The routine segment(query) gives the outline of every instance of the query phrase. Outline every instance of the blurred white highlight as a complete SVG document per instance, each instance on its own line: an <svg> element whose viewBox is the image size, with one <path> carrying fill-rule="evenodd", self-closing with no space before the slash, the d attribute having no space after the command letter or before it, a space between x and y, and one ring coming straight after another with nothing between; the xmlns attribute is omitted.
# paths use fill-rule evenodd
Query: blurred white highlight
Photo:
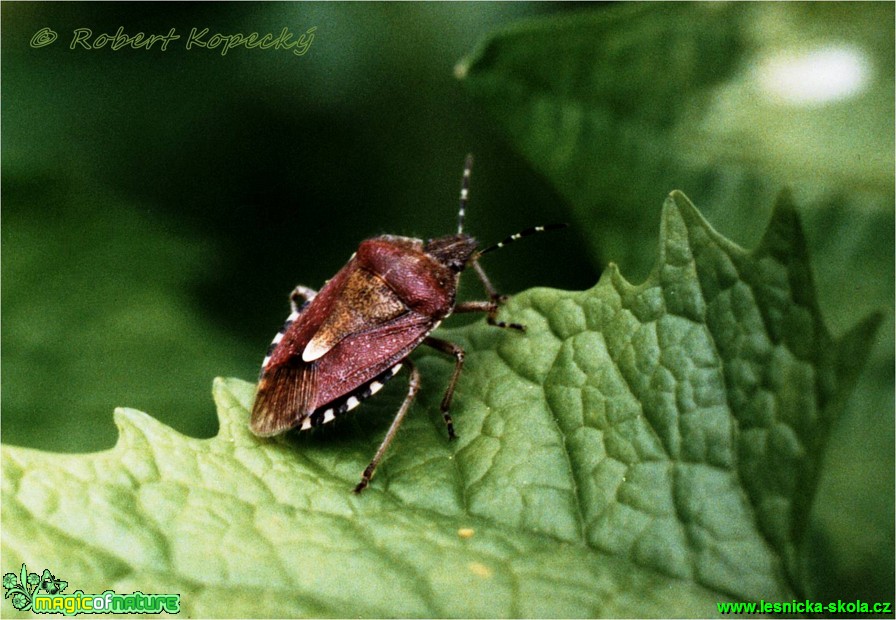
<svg viewBox="0 0 896 620"><path fill-rule="evenodd" d="M866 54L854 46L829 46L803 51L779 51L760 60L755 68L760 92L779 103L799 106L824 104L842 100L859 94L866 88L870 80L870 70Z"/></svg>

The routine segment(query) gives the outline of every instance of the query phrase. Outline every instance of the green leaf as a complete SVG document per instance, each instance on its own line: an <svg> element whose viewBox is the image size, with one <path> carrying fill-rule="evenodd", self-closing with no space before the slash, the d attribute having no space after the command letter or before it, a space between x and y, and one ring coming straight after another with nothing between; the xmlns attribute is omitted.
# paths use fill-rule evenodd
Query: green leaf
<svg viewBox="0 0 896 620"><path fill-rule="evenodd" d="M894 5L890 3L613 3L550 18L529 20L494 32L455 70L473 99L485 109L506 141L566 200L575 226L601 265L613 260L635 282L653 266L657 199L674 187L686 191L716 228L741 245L753 248L761 238L773 199L783 186L791 188L800 206L818 280L820 304L832 333L843 334L862 317L886 307L886 327L878 331L868 365L835 431L815 506L811 536L815 540L813 593L819 598L836 599L849 592L859 599L893 599L894 329L894 198Z"/></svg>
<svg viewBox="0 0 896 620"><path fill-rule="evenodd" d="M784 195L760 247L748 253L715 232L682 194L673 191L664 206L659 261L647 281L634 287L612 265L594 288L579 293L535 288L518 296L503 310L503 317L527 324L526 334L509 333L480 323L444 333L469 351L453 411L460 439L448 443L437 407L453 364L434 353L415 353L425 381L420 397L368 490L359 497L350 492L382 436L405 388L397 381L346 421L318 432L260 440L246 429L254 385L235 379L218 379L213 387L221 429L212 440L190 439L130 408L115 411L121 438L113 450L89 455L62 455L6 446L2 447L3 562L48 568L76 590L182 594L182 609L189 616L715 616L719 600L789 600L806 592L801 563L804 531L825 443L879 319L871 318L839 342L831 340L819 316L801 231L790 200Z"/></svg>

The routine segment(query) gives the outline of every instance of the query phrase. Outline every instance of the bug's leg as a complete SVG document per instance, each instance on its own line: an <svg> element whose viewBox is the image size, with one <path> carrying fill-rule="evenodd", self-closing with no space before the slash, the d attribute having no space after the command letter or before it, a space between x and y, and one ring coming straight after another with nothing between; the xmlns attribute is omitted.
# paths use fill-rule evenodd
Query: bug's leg
<svg viewBox="0 0 896 620"><path fill-rule="evenodd" d="M497 320L497 313L500 306L507 301L508 296L499 294L488 278L484 270L476 259L470 263L482 283L489 298L489 302L463 302L455 306L454 312L487 312L487 324L502 328L509 328L521 331L525 331L525 326L517 323L507 323Z"/></svg>
<svg viewBox="0 0 896 620"><path fill-rule="evenodd" d="M298 285L291 293L289 297L292 312L280 329L269 346L265 356L263 360L259 374L259 381L262 377L274 351L293 322L298 318L305 306L316 296L317 292L308 287ZM304 300L302 304L299 304L299 300Z"/></svg>
<svg viewBox="0 0 896 620"><path fill-rule="evenodd" d="M317 295L316 291L302 285L298 285L291 293L289 297L291 309L291 313L278 331L268 348L265 356L262 362L259 374L259 381L262 379L271 357L287 331L293 322L298 318L306 304ZM301 306L297 301L301 299L305 301Z"/></svg>
<svg viewBox="0 0 896 620"><path fill-rule="evenodd" d="M389 446L393 441L404 418L419 389L420 381L419 372L409 358L401 362L409 368L410 374L408 392L406 397L369 465L365 468L360 481L354 489L354 493L360 493L367 487L374 472Z"/></svg>
<svg viewBox="0 0 896 620"><path fill-rule="evenodd" d="M485 272L477 260L473 259L471 262L474 270L482 283L487 294L491 300L500 303L506 300L506 296L500 295L490 281Z"/></svg>
<svg viewBox="0 0 896 620"><path fill-rule="evenodd" d="M455 439L456 437L452 418L449 411L455 389L464 364L465 354L463 348L451 342L432 337L427 337L423 343L442 352L455 357L455 368L447 389L440 406L440 410L443 416L448 431L449 439Z"/></svg>
<svg viewBox="0 0 896 620"><path fill-rule="evenodd" d="M289 298L292 312L298 314L304 306L306 304L313 300L317 293L317 291L302 285L297 285L293 291L290 294Z"/></svg>
<svg viewBox="0 0 896 620"><path fill-rule="evenodd" d="M495 317L500 306L497 301L471 301L457 303L453 309L453 313L462 313L483 312L487 313L487 321L489 325L495 326L501 328L508 328L520 331L525 331L525 325L514 323L507 323L496 319Z"/></svg>

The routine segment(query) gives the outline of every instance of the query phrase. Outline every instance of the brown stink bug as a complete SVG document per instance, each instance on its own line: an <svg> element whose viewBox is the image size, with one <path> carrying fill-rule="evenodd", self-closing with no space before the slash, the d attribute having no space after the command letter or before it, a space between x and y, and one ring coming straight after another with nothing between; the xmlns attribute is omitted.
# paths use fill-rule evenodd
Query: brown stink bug
<svg viewBox="0 0 896 620"><path fill-rule="evenodd" d="M440 406L450 438L456 437L448 409L464 362L464 350L456 344L428 335L451 313L485 312L489 325L523 331L524 326L496 320L498 308L507 298L497 293L477 260L482 255L529 234L564 226L558 225L529 228L479 252L476 240L463 232L473 156L467 156L462 180L457 233L427 241L386 234L363 241L349 261L319 292L300 285L290 294L292 313L276 335L263 362L250 422L252 432L260 436L272 436L300 426L302 431L327 423L378 391L404 364L410 372L408 393L370 464L366 468L354 492L359 493L367 486L374 471L394 437L419 388L420 376L408 355L422 343L455 357L455 369ZM455 302L460 273L471 266L484 285L489 301Z"/></svg>

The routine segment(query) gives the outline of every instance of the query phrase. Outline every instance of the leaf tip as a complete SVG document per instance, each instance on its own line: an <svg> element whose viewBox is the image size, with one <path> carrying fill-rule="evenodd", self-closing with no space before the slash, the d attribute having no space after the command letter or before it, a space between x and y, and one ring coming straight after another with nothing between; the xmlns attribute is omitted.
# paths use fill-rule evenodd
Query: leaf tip
<svg viewBox="0 0 896 620"><path fill-rule="evenodd" d="M116 445L132 445L138 436L158 435L167 432L176 432L146 413L139 410L127 407L116 407L113 413L113 420L119 432L119 437Z"/></svg>
<svg viewBox="0 0 896 620"><path fill-rule="evenodd" d="M686 220L696 221L708 225L708 223L694 204L683 191L676 189L670 192L667 196L663 206L664 220L669 216L669 211L671 210L677 213Z"/></svg>
<svg viewBox="0 0 896 620"><path fill-rule="evenodd" d="M800 218L792 192L786 188L780 191L775 202L772 214L762 239L756 250L757 252L764 251L780 258L795 257L808 261L808 248Z"/></svg>
<svg viewBox="0 0 896 620"><path fill-rule="evenodd" d="M861 320L847 332L839 337L837 345L838 351L838 365L843 375L847 377L846 381L850 384L856 380L868 359L870 350L874 343L874 338L885 318L885 311L879 310L873 312Z"/></svg>
<svg viewBox="0 0 896 620"><path fill-rule="evenodd" d="M671 202L677 205L682 205L686 204L692 206L692 204L688 197L680 190L674 188L667 196L667 202Z"/></svg>
<svg viewBox="0 0 896 620"><path fill-rule="evenodd" d="M213 382L213 398L216 404L219 423L219 436L232 439L239 437L252 435L248 427L249 413L255 393L255 384L240 379L229 377L216 377Z"/></svg>

